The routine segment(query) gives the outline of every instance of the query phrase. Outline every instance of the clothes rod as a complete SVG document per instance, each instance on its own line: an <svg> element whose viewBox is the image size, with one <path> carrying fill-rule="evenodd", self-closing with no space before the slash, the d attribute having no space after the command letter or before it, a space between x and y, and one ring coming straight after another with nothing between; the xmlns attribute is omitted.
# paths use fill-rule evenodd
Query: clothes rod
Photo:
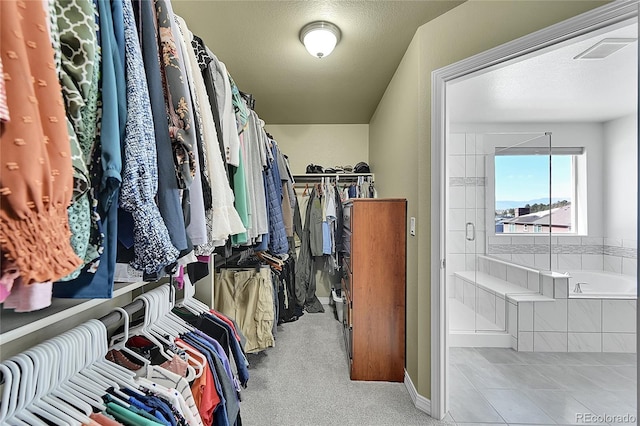
<svg viewBox="0 0 640 426"><path fill-rule="evenodd" d="M330 173L320 173L318 174L294 174L293 177L296 183L296 184L301 183L319 182L322 178L335 179L336 181L343 182L345 181L350 182L356 182L359 177L369 178L374 179L374 173Z"/></svg>
<svg viewBox="0 0 640 426"><path fill-rule="evenodd" d="M117 323L123 319L121 311L113 311L108 314L98 319L107 327ZM140 298L121 308L127 312L129 316L139 311L144 308L145 304Z"/></svg>

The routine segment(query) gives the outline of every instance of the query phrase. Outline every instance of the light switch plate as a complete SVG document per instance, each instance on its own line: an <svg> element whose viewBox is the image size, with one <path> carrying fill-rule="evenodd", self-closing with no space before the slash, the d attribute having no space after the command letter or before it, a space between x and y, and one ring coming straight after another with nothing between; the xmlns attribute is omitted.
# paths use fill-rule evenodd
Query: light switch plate
<svg viewBox="0 0 640 426"><path fill-rule="evenodd" d="M410 235L415 236L416 234L416 221L415 217L411 217L410 220Z"/></svg>

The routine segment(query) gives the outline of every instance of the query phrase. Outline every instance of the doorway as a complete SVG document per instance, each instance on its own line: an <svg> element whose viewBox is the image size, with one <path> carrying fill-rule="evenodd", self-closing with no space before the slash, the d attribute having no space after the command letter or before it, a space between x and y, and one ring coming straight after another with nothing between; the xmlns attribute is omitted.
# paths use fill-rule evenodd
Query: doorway
<svg viewBox="0 0 640 426"><path fill-rule="evenodd" d="M434 234L437 241L431 241L435 249L433 265L444 265L440 260L446 257L446 267L432 270L433 282L440 282L441 286L432 286L432 388L432 416L443 418L449 407L447 378L456 379L450 375L450 368L448 364L450 337L446 328L449 312L447 301L450 289L455 288L449 268L461 266L449 257L451 253L446 238L448 231L458 232L464 239L464 255L462 263L463 272L472 272L472 281L476 279L481 263L478 256L489 256L496 247L491 247L489 232L495 232L493 225L495 206L487 202L487 197L479 202L477 195L473 199L473 204L463 206L465 216L451 218L447 209L450 205L452 190L450 186L458 176L450 176L440 169L439 164L446 164L450 140L447 130L453 128L445 113L444 107L449 83L465 81L488 69L490 64L494 69L506 66L506 59L518 56L520 60L525 59L525 52L535 51L540 54L541 49L552 45L556 48L568 44L570 39L573 41L601 33L607 28L626 25L629 19L637 19L637 5L610 5L547 29L544 39L553 41L542 44L540 35L524 38L502 47L500 51L494 50L435 72L433 76L433 95L440 105L432 111L432 140L441 142L432 146L433 170L439 175L435 182L440 182L438 190L433 193L434 201L444 198L450 203L443 203L435 216L439 217L440 231ZM466 142L474 139L473 154L476 160L480 157L486 166L491 164L496 153L478 152L478 137L494 131L485 127L458 132L464 134L465 148L464 154L468 154ZM545 257L549 263L543 268L534 266L530 269L551 271L560 266L559 262L569 262L571 258L564 256L559 258L559 246L553 247L553 237L549 235L549 243ZM489 185L491 178L486 176L484 184L475 176L462 175L466 201L467 185L473 183L476 195L480 186ZM474 290L475 317L474 332L479 331L477 313L480 290ZM484 241L478 243L479 221L485 224ZM539 275L538 291L543 291L543 278ZM456 220L458 224L451 229L447 222ZM546 129L536 128L535 132L546 133ZM523 247L511 248L506 249L519 250ZM456 229L461 222L463 229ZM527 58L535 56L528 52ZM549 208L553 197L549 197ZM474 221L469 220L469 213Z"/></svg>

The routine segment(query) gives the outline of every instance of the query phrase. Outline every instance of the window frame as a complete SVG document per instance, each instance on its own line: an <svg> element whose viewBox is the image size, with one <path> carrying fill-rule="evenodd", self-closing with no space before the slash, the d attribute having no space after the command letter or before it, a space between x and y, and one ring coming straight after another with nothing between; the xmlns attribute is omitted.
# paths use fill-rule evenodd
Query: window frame
<svg viewBox="0 0 640 426"><path fill-rule="evenodd" d="M491 153L486 156L490 158L486 166L487 189L486 204L487 212L492 211L493 215L487 214L487 226L490 230L487 235L508 237L526 234L531 234L528 230L524 232L511 231L507 229L517 229L517 226L503 226L503 233L496 232L495 225L490 227L490 222L495 223L496 198L495 193L495 157L507 155L544 155L548 156L559 155L571 155L571 189L572 193L571 206L571 223L570 232L554 232L550 228L550 234L554 236L581 236L588 235L587 222L587 211L588 207L587 200L587 150L585 146L549 147L540 146L536 147L502 147L496 146ZM534 232L543 235L548 233ZM543 149L547 153L541 152Z"/></svg>

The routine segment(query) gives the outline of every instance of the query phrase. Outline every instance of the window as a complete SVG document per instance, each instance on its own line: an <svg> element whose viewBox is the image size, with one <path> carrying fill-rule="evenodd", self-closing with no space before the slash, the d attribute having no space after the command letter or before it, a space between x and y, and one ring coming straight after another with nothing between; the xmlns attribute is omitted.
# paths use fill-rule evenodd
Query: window
<svg viewBox="0 0 640 426"><path fill-rule="evenodd" d="M586 206L586 202L578 197L579 190L576 186L579 164L585 164L584 148L552 148L550 156L549 148L515 147L511 148L496 148L494 169L495 173L495 213L496 233L527 233L532 231L536 233L576 233L578 229L578 219L581 215L579 210L581 205Z"/></svg>

